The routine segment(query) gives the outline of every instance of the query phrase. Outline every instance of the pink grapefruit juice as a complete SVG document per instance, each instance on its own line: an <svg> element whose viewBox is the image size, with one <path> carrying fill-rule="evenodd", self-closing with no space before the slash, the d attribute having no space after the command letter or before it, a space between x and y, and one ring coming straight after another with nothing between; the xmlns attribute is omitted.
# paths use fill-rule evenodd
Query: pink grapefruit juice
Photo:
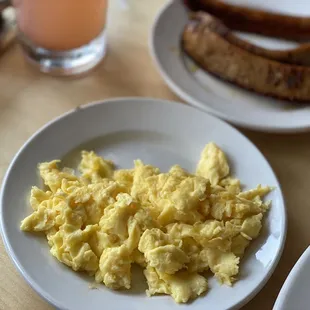
<svg viewBox="0 0 310 310"><path fill-rule="evenodd" d="M50 50L63 51L75 49L87 44L100 35L104 29L106 21L107 0L13 0L16 9L18 25L21 32L24 36L37 46Z"/></svg>

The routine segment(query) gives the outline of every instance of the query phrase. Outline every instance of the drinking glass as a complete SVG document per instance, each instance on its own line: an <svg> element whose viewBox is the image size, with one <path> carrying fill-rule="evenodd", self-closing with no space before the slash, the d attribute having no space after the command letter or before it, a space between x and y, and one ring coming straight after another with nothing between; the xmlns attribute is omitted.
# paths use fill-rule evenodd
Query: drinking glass
<svg viewBox="0 0 310 310"><path fill-rule="evenodd" d="M95 67L103 58L106 52L106 35L105 31L107 7L107 0L13 0L13 4L16 10L16 16L19 33L19 40L24 54L26 58L44 72L59 75L75 75L83 73Z"/></svg>

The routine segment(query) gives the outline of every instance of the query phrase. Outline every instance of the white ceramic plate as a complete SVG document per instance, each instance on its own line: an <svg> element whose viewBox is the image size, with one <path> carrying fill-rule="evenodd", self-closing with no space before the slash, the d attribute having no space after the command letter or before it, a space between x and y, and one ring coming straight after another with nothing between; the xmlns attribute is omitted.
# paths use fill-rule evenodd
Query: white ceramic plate
<svg viewBox="0 0 310 310"><path fill-rule="evenodd" d="M235 124L257 130L275 132L293 132L310 130L310 105L286 102L258 95L235 86L210 75L196 66L182 51L180 44L181 34L188 20L188 15L182 0L172 0L159 12L152 29L150 45L153 57L161 74L168 85L176 94L189 103ZM268 1L254 0L230 0L230 2L293 14L310 15L310 2L306 0L295 1L291 0L272 0ZM257 44L270 48L286 48L296 46L294 43L271 39L247 34L242 36Z"/></svg>
<svg viewBox="0 0 310 310"><path fill-rule="evenodd" d="M307 249L299 259L291 271L282 288L274 306L273 310L305 310L310 308L310 297L309 293L310 281L310 246Z"/></svg>
<svg viewBox="0 0 310 310"><path fill-rule="evenodd" d="M206 296L198 299L191 304L191 309L196 310L208 309L221 310L239 307L248 301L261 289L272 273L280 257L284 243L286 231L286 220L284 202L279 184L270 166L255 146L235 129L223 122L207 114L185 105L158 100L129 98L118 100L112 100L99 104L85 106L68 113L48 124L31 138L16 155L4 179L1 197L1 220L2 234L6 247L16 266L31 286L42 296L52 304L62 309L77 310L81 309L138 310L146 308L150 310L179 310L187 307L183 305L176 305L170 296L147 298L145 294L145 280L134 277L133 290L126 292L116 292L106 289L102 284L98 290L88 289L92 279L74 272L57 261L49 252L49 248L45 239L19 230L20 221L31 212L27 196L32 185L41 185L36 169L38 163L58 158L63 159L66 166L75 167L81 149L92 149L115 162L120 167L132 167L134 159L141 158L144 162L156 165L165 171L172 165L177 163L190 171L194 170L202 149L207 142L214 141L227 153L232 169L232 173L243 181L247 188L253 187L260 183L277 187L268 198L273 200L272 208L267 217L260 238L253 243L242 262L240 279L232 288L218 285L214 278L210 280L210 290Z"/></svg>

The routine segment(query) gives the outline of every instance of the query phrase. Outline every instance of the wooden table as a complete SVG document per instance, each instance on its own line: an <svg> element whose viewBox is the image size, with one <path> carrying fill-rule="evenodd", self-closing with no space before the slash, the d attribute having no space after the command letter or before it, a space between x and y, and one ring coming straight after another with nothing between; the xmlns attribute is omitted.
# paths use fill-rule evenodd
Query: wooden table
<svg viewBox="0 0 310 310"><path fill-rule="evenodd" d="M110 97L131 96L142 96L180 100L170 92L153 65L148 49L148 36L154 17L158 10L166 1L162 0L151 1L139 0L129 0L130 5L127 9L121 5L121 1L111 1L108 32L109 52L103 63L94 71L86 77L79 79L64 79L47 76L37 72L24 63L18 46L14 46L0 58L0 183L13 156L27 139L46 122L63 113L81 104ZM289 224L286 246L281 260L274 274L262 291L243 309L271 309L278 293L288 273L298 258L309 244L310 236L310 228L309 224L310 212L309 186L310 182L310 134L288 135L272 135L242 130L262 151L273 167L279 179L285 194ZM44 310L53 309L31 289L17 272L5 251L1 240L0 243L0 310L30 310L39 309Z"/></svg>

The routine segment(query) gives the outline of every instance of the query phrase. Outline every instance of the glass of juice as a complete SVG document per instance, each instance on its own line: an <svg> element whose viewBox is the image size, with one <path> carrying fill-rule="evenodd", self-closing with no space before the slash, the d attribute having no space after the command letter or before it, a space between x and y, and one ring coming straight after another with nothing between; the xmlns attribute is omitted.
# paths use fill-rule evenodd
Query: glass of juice
<svg viewBox="0 0 310 310"><path fill-rule="evenodd" d="M30 62L35 65L43 72L59 75L76 75L88 71L97 65L104 58L106 51L106 36L105 31L107 7L107 0L13 0L13 4L16 10L16 15L19 32L19 37L23 53Z"/></svg>

